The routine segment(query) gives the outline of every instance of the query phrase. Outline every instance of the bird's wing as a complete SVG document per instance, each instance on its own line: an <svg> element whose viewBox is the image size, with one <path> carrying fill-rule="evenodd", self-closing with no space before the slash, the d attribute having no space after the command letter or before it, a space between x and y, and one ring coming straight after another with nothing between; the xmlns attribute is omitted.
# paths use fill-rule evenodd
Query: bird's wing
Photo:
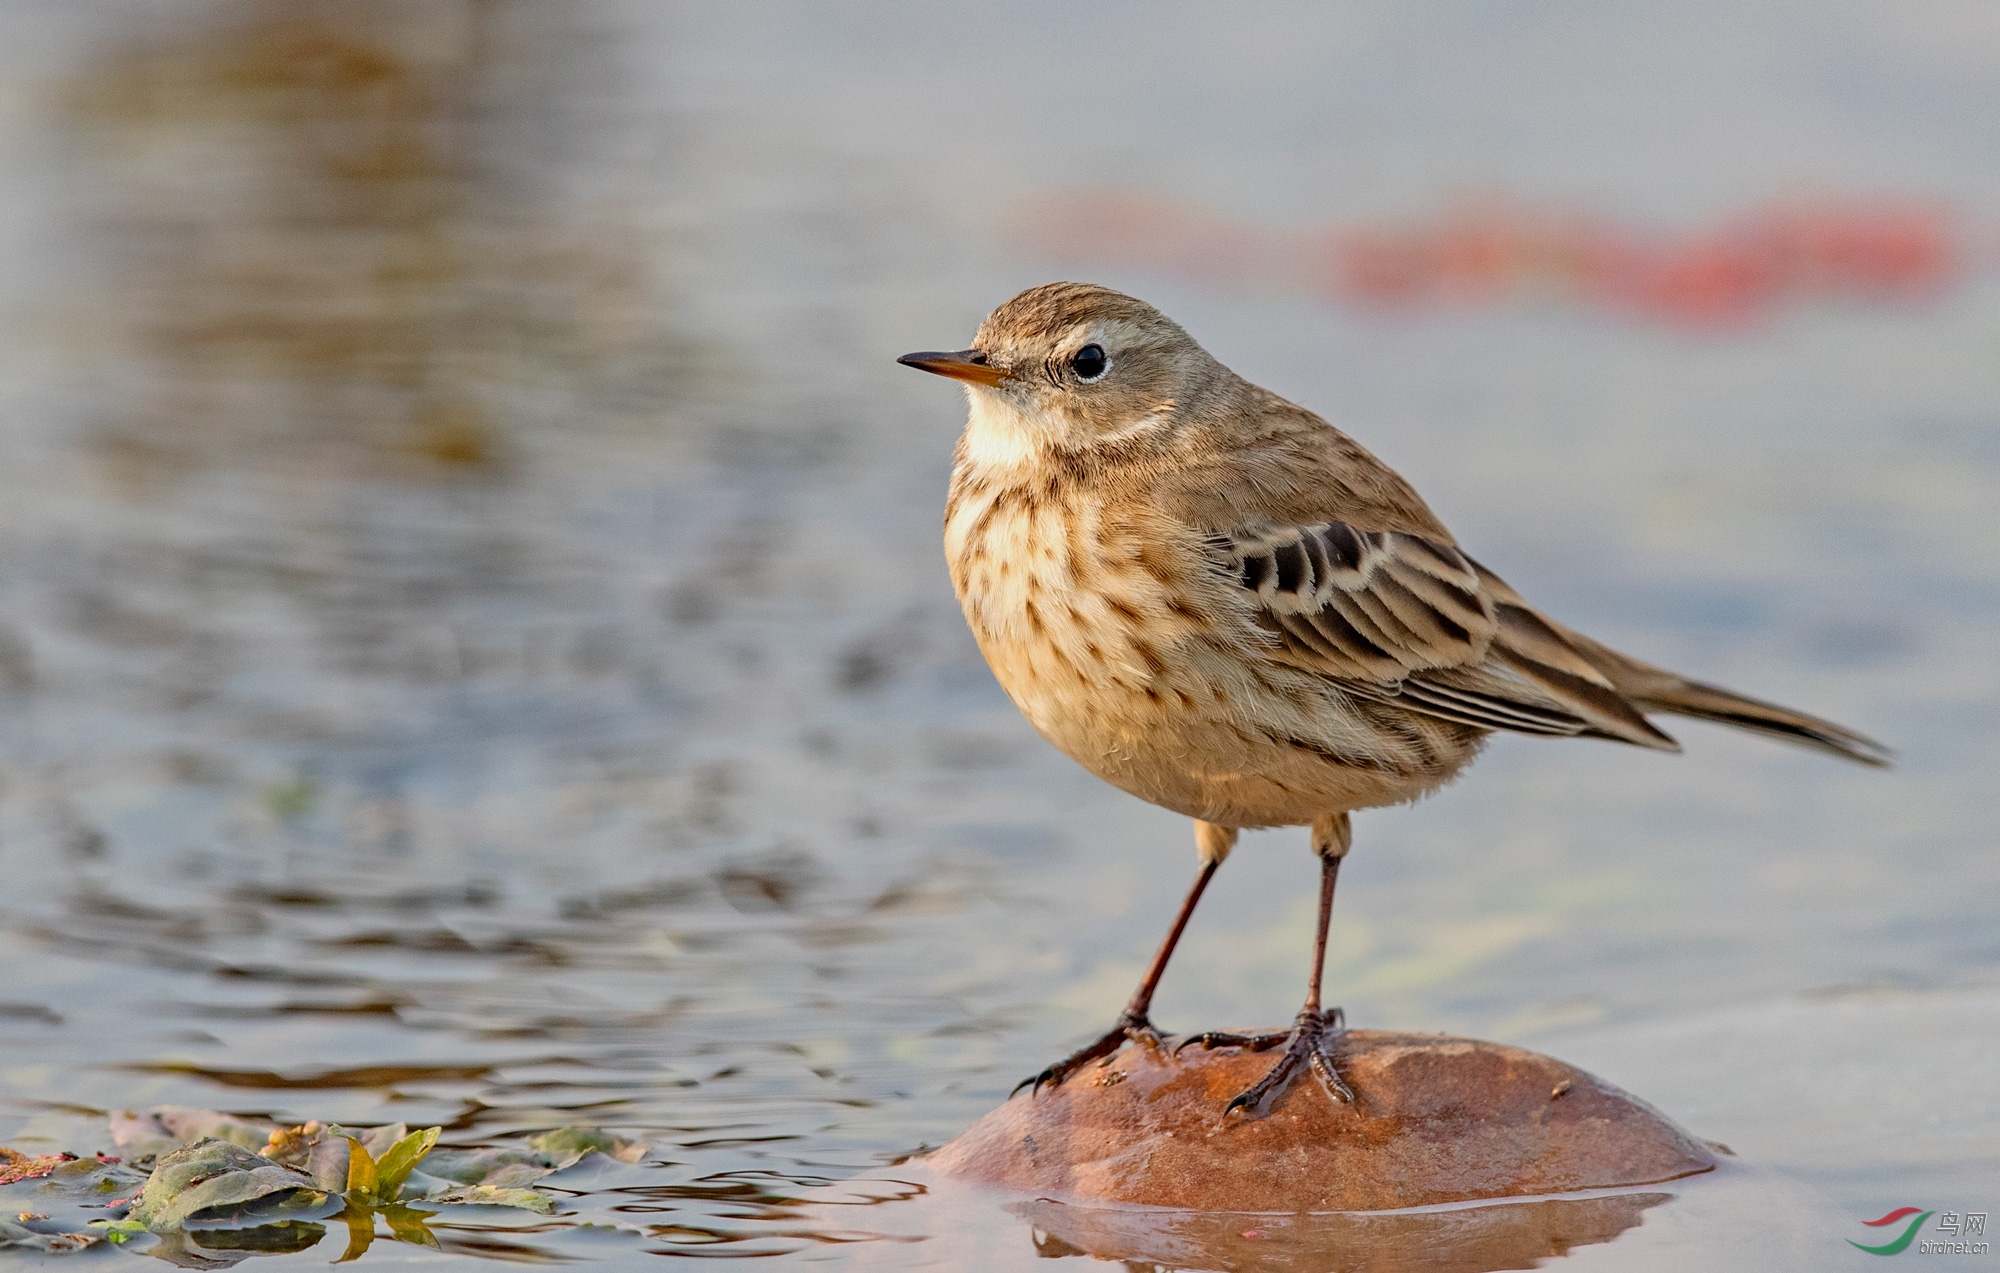
<svg viewBox="0 0 2000 1273"><path fill-rule="evenodd" d="M1265 525L1216 533L1210 541L1212 555L1250 600L1257 623L1275 638L1270 657L1331 678L1353 693L1399 704L1411 711L1488 729L1556 736L1595 735L1664 750L1679 750L1675 741L1649 724L1603 673L1509 587L1442 538L1392 530L1364 531L1333 519L1301 525Z"/></svg>

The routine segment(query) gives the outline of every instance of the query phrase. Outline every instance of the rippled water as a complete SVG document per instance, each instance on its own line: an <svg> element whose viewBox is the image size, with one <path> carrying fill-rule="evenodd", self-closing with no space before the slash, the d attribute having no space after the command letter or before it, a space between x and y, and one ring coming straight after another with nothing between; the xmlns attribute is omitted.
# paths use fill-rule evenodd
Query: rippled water
<svg viewBox="0 0 2000 1273"><path fill-rule="evenodd" d="M1238 370L1340 420L1413 479L1481 557L1560 617L1643 656L1850 722L1897 745L1905 763L1883 776L1690 724L1679 760L1601 745L1500 740L1468 779L1420 808L1362 815L1337 917L1330 980L1355 1022L1496 1036L1590 1065L1851 1215L2000 1201L2000 1113L1975 1076L2000 1034L2000 867L1983 802L1996 764L2000 289L1991 281L2000 33L1982 11L1719 9L1705 17L1513 9L1059 7L415 3L35 3L0 15L5 313L0 392L0 1142L36 1151L108 1148L104 1111L178 1103L303 1121L441 1123L460 1146L583 1121L652 1141L648 1160L564 1175L564 1215L438 1222L442 1252L507 1259L717 1255L950 1264L950 1235L898 1220L892 1162L945 1139L1118 1009L1193 865L1185 823L1095 783L1037 740L992 683L956 616L936 540L959 399L889 359L964 339L986 307L1048 276L1089 274L1156 300ZM1498 190L1673 223L1803 190L1905 193L1950 206L1972 255L1955 290L1903 306L1818 305L1728 333L1668 332L1547 301L1391 316L1263 289L1047 256L1027 221L1050 192L1111 186L1170 195L1245 221L1287 225L1427 215L1465 190ZM1288 1018L1302 986L1314 876L1299 834L1251 836L1197 918L1157 1009L1172 1029ZM1006 1262L1081 1251L1012 1216L991 1237ZM384 1239L365 1258L437 1257Z"/></svg>

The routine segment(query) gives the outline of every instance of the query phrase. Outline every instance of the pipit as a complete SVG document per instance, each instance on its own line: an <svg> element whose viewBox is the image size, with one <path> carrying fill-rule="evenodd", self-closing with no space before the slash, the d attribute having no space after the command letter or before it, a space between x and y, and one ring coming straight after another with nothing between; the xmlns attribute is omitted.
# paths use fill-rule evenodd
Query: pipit
<svg viewBox="0 0 2000 1273"><path fill-rule="evenodd" d="M1289 1031L1263 1035L1204 1034L1187 1042L1284 1051L1281 1060L1227 1109L1262 1110L1306 1069L1338 1100L1353 1099L1338 1066L1342 1011L1320 1006L1325 949L1338 868L1349 848L1351 811L1410 802L1452 780L1493 732L1608 739L1673 753L1679 745L1646 718L1658 712L1714 720L1877 766L1889 762L1887 748L1842 726L1676 675L1616 652L1547 618L1466 552L1407 482L1334 426L1228 370L1157 309L1104 287L1056 282L1015 295L984 320L969 350L906 354L900 363L965 382L970 416L957 448L943 533L952 580L973 634L1001 685L1042 736L1101 778L1143 799L1193 818L1200 868L1164 940L1113 1030L1022 1084L1036 1091L1131 1042L1160 1046L1148 1013L1155 988L1202 893L1244 829L1307 824L1322 870L1307 1000Z"/></svg>

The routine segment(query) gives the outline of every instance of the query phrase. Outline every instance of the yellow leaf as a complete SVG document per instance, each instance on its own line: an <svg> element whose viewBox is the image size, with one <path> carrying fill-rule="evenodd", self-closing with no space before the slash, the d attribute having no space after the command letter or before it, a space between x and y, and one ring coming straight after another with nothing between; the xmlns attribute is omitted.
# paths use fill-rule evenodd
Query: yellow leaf
<svg viewBox="0 0 2000 1273"><path fill-rule="evenodd" d="M347 1193L351 1196L374 1197L379 1185L378 1165L361 1141L350 1138L351 1144L347 1185Z"/></svg>

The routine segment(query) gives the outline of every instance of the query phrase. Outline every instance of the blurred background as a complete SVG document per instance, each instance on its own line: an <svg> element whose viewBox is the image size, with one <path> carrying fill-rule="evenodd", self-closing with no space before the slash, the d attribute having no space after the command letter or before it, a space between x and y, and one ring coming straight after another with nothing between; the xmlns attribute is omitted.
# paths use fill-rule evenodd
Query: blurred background
<svg viewBox="0 0 2000 1273"><path fill-rule="evenodd" d="M830 1257L785 1199L940 1142L1118 1011L1195 865L1186 822L1101 785L1038 740L993 683L956 612L937 540L961 395L892 364L907 349L959 347L1001 299L1054 277L1097 280L1152 300L1237 371L1335 420L1412 480L1477 555L1554 615L1640 657L1856 725L1902 752L1886 775L1689 723L1684 756L1503 737L1459 785L1413 809L1362 814L1335 921L1329 992L1359 1025L1459 1031L1556 1052L1860 1213L2000 1203L2000 860L1988 810L2000 720L2000 13L1981 3L1678 5L663 3L615 0L9 0L0 23L0 1143L38 1152L104 1148L103 1111L171 1102L302 1120L439 1122L469 1146L581 1120L650 1139L650 1162L577 1191L571 1219L444 1236L467 1259L653 1253ZM1303 989L1316 874L1300 832L1252 835L1220 876L1164 986L1155 1017L1173 1031L1285 1021ZM587 1219L629 1226L609 1247L576 1246Z"/></svg>

